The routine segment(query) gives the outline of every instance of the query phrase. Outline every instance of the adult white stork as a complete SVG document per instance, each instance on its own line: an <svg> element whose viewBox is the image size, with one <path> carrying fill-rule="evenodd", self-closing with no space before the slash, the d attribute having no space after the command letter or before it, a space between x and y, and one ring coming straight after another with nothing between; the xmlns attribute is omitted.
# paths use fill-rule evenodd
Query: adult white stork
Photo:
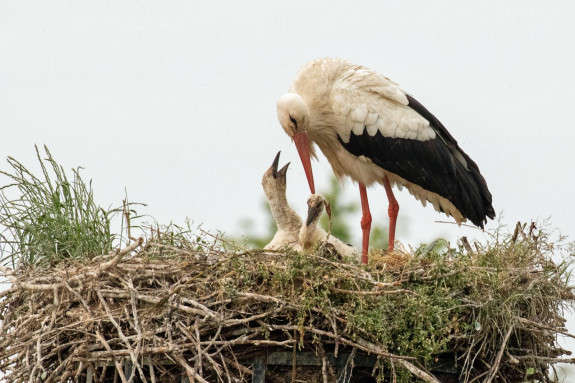
<svg viewBox="0 0 575 383"><path fill-rule="evenodd" d="M453 137L433 114L391 80L367 68L334 58L325 58L312 61L300 70L289 91L278 100L277 107L279 120L284 130L294 140L304 168L311 192L315 193L310 157L316 157L314 143L318 146L330 163L337 178L347 175L359 184L362 208L361 226L363 231L362 262L367 263L371 217L365 188L377 182L384 185L389 202L389 251L393 251L396 221L399 207L392 190L392 186L404 187L425 206L428 201L439 211L453 217L458 224L468 220L482 228L487 219L495 217L491 194L476 164L459 146Z"/></svg>

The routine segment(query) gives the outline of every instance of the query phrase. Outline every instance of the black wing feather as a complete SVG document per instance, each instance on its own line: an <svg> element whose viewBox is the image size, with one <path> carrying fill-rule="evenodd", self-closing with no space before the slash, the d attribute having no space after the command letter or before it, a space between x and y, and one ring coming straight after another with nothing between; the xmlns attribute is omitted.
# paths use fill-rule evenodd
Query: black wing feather
<svg viewBox="0 0 575 383"><path fill-rule="evenodd" d="M361 135L351 134L349 142L345 143L338 137L341 144L347 151L356 156L365 156L382 168L398 175L410 182L420 186L429 191L436 193L452 202L462 215L479 227L483 227L486 217L494 218L495 214L492 205L492 196L483 177L474 161L461 150L456 141L436 117L408 94L409 106L428 121L436 133L436 138L428 141L385 137L378 130L375 136L370 136L365 129ZM464 163L457 158L464 158Z"/></svg>

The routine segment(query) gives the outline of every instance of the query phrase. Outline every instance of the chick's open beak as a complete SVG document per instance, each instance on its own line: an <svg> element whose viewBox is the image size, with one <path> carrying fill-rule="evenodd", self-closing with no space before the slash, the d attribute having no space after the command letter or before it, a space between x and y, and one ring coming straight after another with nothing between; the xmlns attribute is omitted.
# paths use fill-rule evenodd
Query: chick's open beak
<svg viewBox="0 0 575 383"><path fill-rule="evenodd" d="M281 151L279 151L276 156L270 168L272 171L273 178L277 178L277 174L279 159Z"/></svg>

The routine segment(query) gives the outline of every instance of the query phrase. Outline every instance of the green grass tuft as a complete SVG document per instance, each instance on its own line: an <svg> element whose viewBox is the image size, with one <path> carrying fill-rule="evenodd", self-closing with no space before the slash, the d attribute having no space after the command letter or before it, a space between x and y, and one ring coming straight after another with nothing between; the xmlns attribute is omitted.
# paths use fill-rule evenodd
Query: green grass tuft
<svg viewBox="0 0 575 383"><path fill-rule="evenodd" d="M36 146L37 157L41 168L41 175L37 176L27 169L23 164L11 157L7 161L11 168L10 172L0 170L0 174L9 178L11 183L0 188L0 225L3 229L0 235L2 245L0 263L5 264L10 263L14 266L31 265L44 267L65 259L81 259L110 252L115 237L110 231L110 219L118 210L107 210L98 206L94 200L91 182L85 184L80 175L80 168L72 169L72 175L70 179L63 168L54 160L48 148L44 147L46 158L42 158L40 152Z"/></svg>

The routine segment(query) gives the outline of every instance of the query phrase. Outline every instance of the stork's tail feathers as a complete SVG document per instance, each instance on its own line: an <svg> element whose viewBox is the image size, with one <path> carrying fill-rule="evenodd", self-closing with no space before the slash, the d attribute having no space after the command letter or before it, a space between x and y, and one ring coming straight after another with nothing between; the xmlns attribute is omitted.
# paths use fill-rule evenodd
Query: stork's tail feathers
<svg viewBox="0 0 575 383"><path fill-rule="evenodd" d="M465 218L469 219L474 225L483 228L488 218L492 219L495 218L495 212L492 205L492 196L487 186L486 182L477 165L459 146L456 140L447 130L439 120L417 100L408 94L408 106L417 112L427 120L444 142L446 147L453 156L456 167L456 184L460 185L457 194L452 202L461 212Z"/></svg>

